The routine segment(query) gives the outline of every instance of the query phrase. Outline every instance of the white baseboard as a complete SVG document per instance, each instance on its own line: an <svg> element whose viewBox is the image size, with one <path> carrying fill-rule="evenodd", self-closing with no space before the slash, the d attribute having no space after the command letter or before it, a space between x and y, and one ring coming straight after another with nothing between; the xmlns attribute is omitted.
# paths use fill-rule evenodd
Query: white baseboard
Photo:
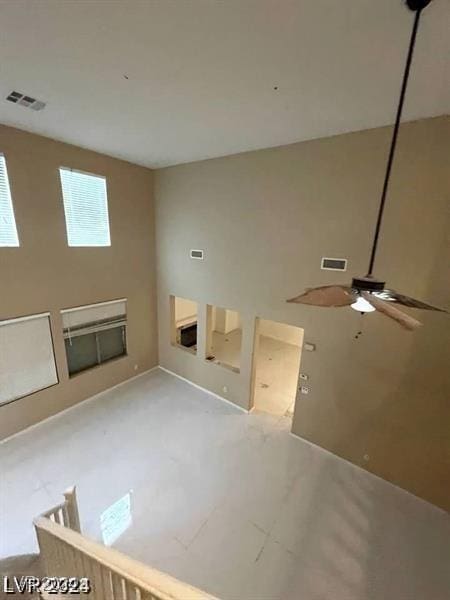
<svg viewBox="0 0 450 600"><path fill-rule="evenodd" d="M201 386L178 374L166 368L159 365L159 369L181 380L202 391L214 397L247 414L250 412L237 404L209 390Z"/></svg>
<svg viewBox="0 0 450 600"><path fill-rule="evenodd" d="M138 374L130 378L120 382L111 387L107 388L96 394L78 402L27 427L1 440L0 441L0 445L9 441L16 437L29 431L47 422L63 415L75 409L83 404L92 402L102 396L109 392L156 370L160 367L157 365Z"/></svg>

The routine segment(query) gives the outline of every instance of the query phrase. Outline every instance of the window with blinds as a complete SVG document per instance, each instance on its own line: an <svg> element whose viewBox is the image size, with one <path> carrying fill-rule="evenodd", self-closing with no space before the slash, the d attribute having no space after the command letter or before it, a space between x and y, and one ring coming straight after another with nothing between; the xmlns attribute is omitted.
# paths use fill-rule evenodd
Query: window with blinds
<svg viewBox="0 0 450 600"><path fill-rule="evenodd" d="M12 202L8 177L5 156L0 153L0 247L18 247L19 243Z"/></svg>
<svg viewBox="0 0 450 600"><path fill-rule="evenodd" d="M69 309L61 311L68 369L70 376L104 363L127 354L127 343L126 332L127 318L126 299L112 301Z"/></svg>
<svg viewBox="0 0 450 600"><path fill-rule="evenodd" d="M49 314L45 313L15 319L0 321L0 404L4 404L49 387L58 383L50 325Z"/></svg>
<svg viewBox="0 0 450 600"><path fill-rule="evenodd" d="M66 222L68 245L74 247L111 246L109 223L106 181L104 177L60 167L60 175Z"/></svg>

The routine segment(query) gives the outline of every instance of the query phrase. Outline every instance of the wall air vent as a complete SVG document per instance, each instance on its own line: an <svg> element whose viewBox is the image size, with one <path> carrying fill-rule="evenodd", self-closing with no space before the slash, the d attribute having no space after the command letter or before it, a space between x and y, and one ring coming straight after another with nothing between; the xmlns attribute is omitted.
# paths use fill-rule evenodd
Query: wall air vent
<svg viewBox="0 0 450 600"><path fill-rule="evenodd" d="M191 249L190 252L190 258L199 260L203 260L204 258L204 254L203 250L195 249Z"/></svg>
<svg viewBox="0 0 450 600"><path fill-rule="evenodd" d="M321 269L326 270L346 271L347 267L347 259L335 258L327 258L323 257L321 263Z"/></svg>
<svg viewBox="0 0 450 600"><path fill-rule="evenodd" d="M42 101L28 95L16 91L12 91L5 99L11 102L29 108L35 111L39 111L46 107L46 103Z"/></svg>

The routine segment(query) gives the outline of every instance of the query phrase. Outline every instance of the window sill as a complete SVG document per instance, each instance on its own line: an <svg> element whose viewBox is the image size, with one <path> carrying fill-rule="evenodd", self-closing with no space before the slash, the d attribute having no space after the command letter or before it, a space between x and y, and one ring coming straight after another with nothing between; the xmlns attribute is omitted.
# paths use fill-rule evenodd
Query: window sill
<svg viewBox="0 0 450 600"><path fill-rule="evenodd" d="M187 347L180 344L174 343L171 344L172 347L177 348L192 355L196 356L197 354L197 349Z"/></svg>
<svg viewBox="0 0 450 600"><path fill-rule="evenodd" d="M97 370L102 367L104 367L110 364L116 363L120 361L129 357L128 353L120 356L113 358L102 363L89 367L71 375L69 373L69 380L75 379L83 374Z"/></svg>
<svg viewBox="0 0 450 600"><path fill-rule="evenodd" d="M216 365L224 368L233 372L237 374L240 374L240 368L220 361L216 359L210 360L209 361L206 357L205 361L206 363Z"/></svg>

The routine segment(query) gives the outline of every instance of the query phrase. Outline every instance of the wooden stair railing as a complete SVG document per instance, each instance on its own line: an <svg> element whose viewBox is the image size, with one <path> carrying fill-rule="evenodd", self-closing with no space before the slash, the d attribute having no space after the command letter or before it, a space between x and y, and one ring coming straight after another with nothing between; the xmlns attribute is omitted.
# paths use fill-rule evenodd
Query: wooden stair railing
<svg viewBox="0 0 450 600"><path fill-rule="evenodd" d="M64 502L50 509L41 515L41 516L78 532L81 532L79 514L76 493L76 487L73 486L63 493L65 499Z"/></svg>
<svg viewBox="0 0 450 600"><path fill-rule="evenodd" d="M89 579L90 594L81 593L75 597L90 600L218 600L207 593L178 580L162 572L136 561L116 550L98 543L81 535L75 488L65 493L65 502L37 518L34 522L44 574L48 577L64 578ZM64 598L68 595L49 595L42 594L42 598Z"/></svg>
<svg viewBox="0 0 450 600"><path fill-rule="evenodd" d="M19 555L9 556L0 560L0 576L8 578L8 582L14 578L18 580L22 578L32 577L42 579L44 575L41 557L39 554L27 554ZM80 532L80 524L76 494L76 489L74 485L64 493L64 502L46 511L42 516L54 522L61 524L74 530ZM4 589L0 589L0 600L3 600L10 597L10 592L6 593ZM37 598L36 592L27 596L30 598ZM6 585L3 579L3 587Z"/></svg>

